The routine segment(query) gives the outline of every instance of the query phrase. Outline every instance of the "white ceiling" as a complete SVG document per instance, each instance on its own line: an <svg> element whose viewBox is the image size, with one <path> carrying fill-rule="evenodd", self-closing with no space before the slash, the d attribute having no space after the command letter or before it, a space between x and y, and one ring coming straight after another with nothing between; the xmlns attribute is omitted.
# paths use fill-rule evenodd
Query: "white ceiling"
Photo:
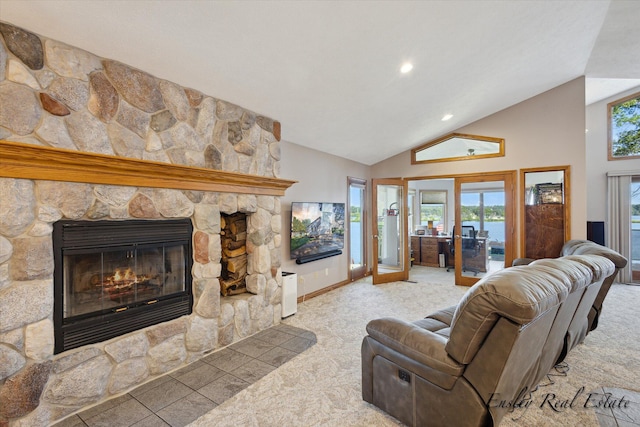
<svg viewBox="0 0 640 427"><path fill-rule="evenodd" d="M157 76L237 104L280 121L284 140L371 165L578 77L587 76L587 104L640 85L640 1L275 1L145 1L114 1L0 0L0 19L42 35L139 68ZM415 69L404 76L398 71L404 61L412 61ZM455 115L449 122L440 121L447 112Z"/></svg>

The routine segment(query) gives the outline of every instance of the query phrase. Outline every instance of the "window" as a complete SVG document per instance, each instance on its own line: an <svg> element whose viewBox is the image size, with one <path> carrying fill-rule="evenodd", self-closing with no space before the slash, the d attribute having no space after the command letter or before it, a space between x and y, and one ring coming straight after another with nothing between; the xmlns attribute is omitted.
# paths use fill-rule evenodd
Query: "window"
<svg viewBox="0 0 640 427"><path fill-rule="evenodd" d="M419 164L435 162L467 160L471 160L492 157L504 157L504 139L484 136L453 133L422 145L412 150L412 159L411 164Z"/></svg>
<svg viewBox="0 0 640 427"><path fill-rule="evenodd" d="M439 231L445 232L449 230L446 229L447 207L447 191L432 191L424 190L420 192L420 225L431 225Z"/></svg>
<svg viewBox="0 0 640 427"><path fill-rule="evenodd" d="M504 245L505 239L505 193L504 189L494 189L490 190L473 190L463 191L461 195L461 213L462 225L472 225L481 237L486 237L497 246ZM498 183L488 183L495 187Z"/></svg>
<svg viewBox="0 0 640 427"><path fill-rule="evenodd" d="M636 93L623 99L608 104L609 142L609 148L608 159L611 160L635 158L640 158L640 93Z"/></svg>

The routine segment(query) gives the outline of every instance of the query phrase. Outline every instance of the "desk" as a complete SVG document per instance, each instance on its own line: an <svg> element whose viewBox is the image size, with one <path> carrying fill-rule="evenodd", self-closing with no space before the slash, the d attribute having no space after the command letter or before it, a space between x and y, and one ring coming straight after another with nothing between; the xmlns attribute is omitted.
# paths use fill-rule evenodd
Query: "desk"
<svg viewBox="0 0 640 427"><path fill-rule="evenodd" d="M445 254L445 266L455 266L454 257L450 250L449 244L452 238L448 236L411 236L411 249L413 253L414 264L431 267L439 267L439 254ZM478 248L478 255L468 260L465 265L479 269L482 273L488 271L488 252L486 242L486 238L477 238Z"/></svg>
<svg viewBox="0 0 640 427"><path fill-rule="evenodd" d="M451 241L451 237L441 236L411 236L411 248L413 252L414 264L432 267L439 267L439 254L445 254L445 265L453 265L453 257L449 250L449 242Z"/></svg>

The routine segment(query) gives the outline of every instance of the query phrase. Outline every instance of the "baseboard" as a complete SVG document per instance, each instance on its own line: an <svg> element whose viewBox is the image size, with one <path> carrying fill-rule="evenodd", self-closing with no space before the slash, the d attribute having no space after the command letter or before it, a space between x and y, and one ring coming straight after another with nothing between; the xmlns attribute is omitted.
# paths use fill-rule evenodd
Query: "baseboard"
<svg viewBox="0 0 640 427"><path fill-rule="evenodd" d="M346 285L353 282L349 280L345 280L329 286L304 295L297 298L297 303L301 303L308 299L313 298L331 291Z"/></svg>

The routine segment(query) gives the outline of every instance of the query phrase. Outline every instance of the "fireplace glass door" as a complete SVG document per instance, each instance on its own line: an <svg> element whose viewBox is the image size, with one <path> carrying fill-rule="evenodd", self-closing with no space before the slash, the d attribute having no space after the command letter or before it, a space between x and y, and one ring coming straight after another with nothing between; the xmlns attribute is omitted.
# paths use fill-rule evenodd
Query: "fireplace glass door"
<svg viewBox="0 0 640 427"><path fill-rule="evenodd" d="M102 311L122 311L134 306L158 303L158 298L185 291L184 245L156 244L152 245L130 246L92 250L88 252L83 250L66 250L64 256L64 318L66 319Z"/></svg>
<svg viewBox="0 0 640 427"><path fill-rule="evenodd" d="M192 313L192 239L193 227L190 219L173 220L73 221L65 220L54 223L53 237L54 257L54 317L55 353L110 339L127 333Z"/></svg>

